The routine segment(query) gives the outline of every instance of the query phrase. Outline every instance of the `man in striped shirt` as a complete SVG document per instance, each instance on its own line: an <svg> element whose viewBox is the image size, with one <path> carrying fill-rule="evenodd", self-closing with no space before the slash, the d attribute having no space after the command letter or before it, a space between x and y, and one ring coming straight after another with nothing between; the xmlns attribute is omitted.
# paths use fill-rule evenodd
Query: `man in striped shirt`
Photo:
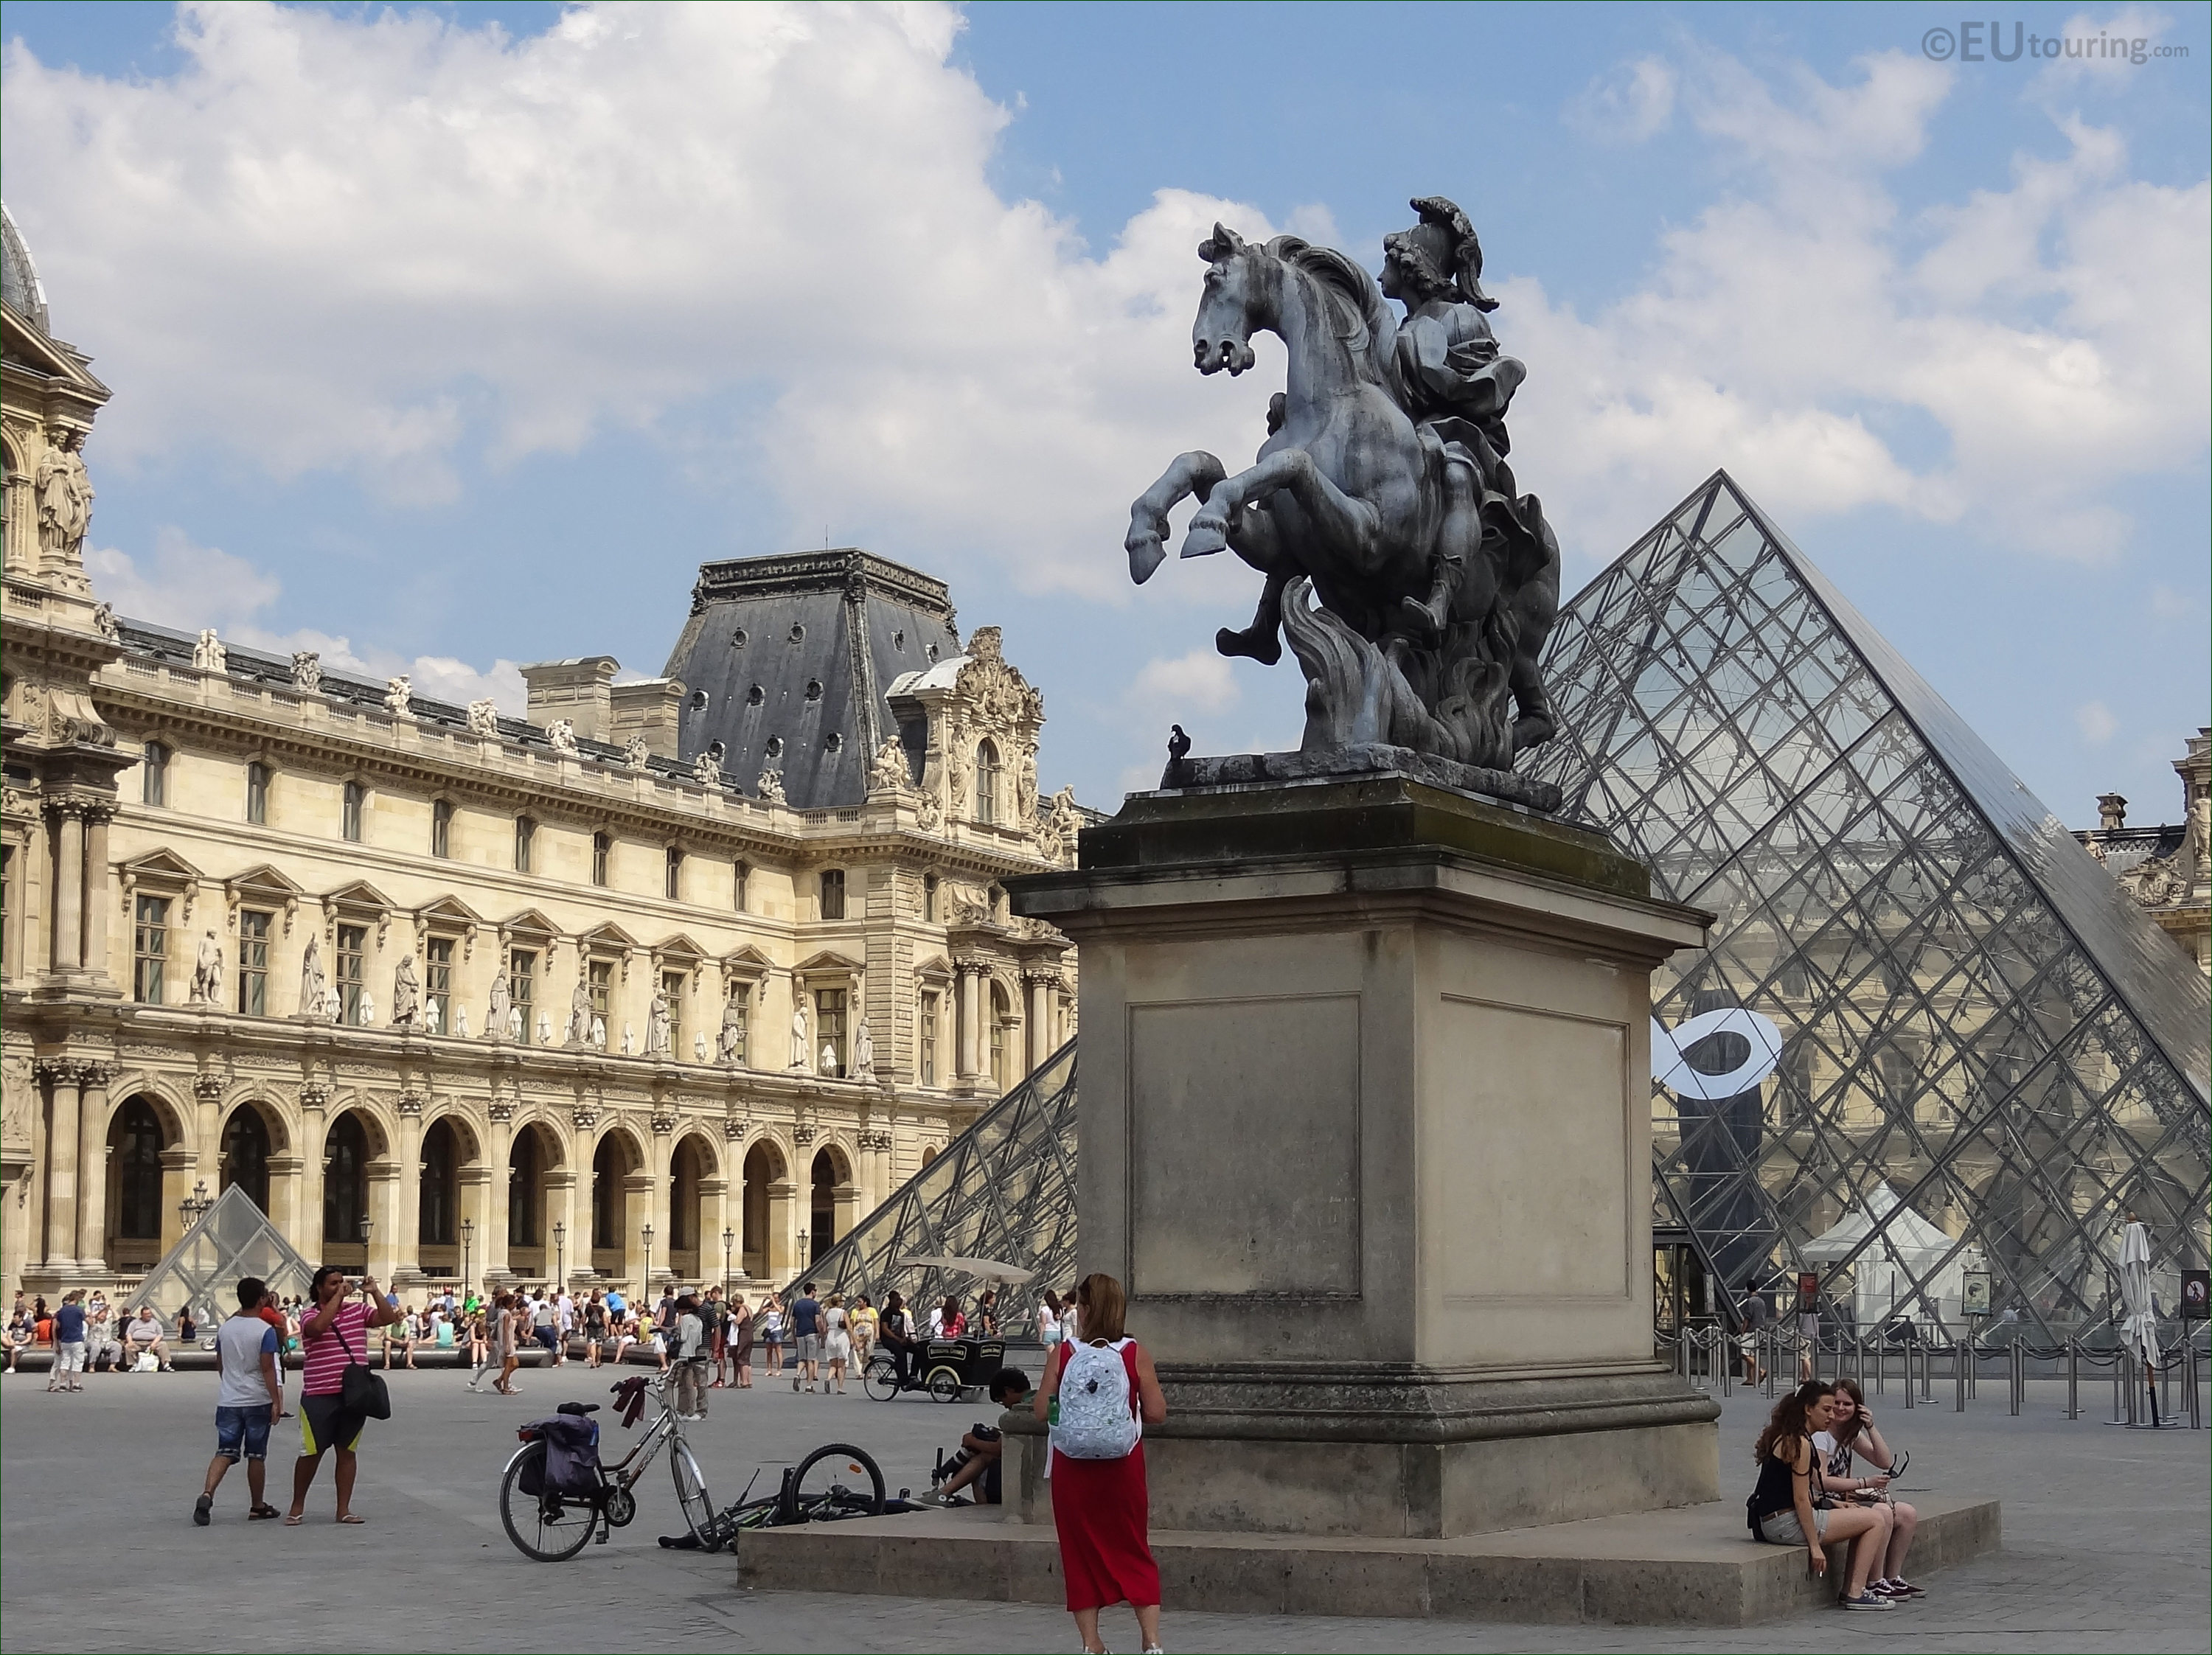
<svg viewBox="0 0 2212 1655"><path fill-rule="evenodd" d="M337 1448L337 1522L357 1525L364 1520L349 1509L356 1471L356 1447L367 1423L365 1417L342 1406L343 1373L351 1362L365 1366L368 1331L403 1319L396 1299L380 1294L373 1277L362 1278L359 1300L350 1296L343 1268L325 1264L315 1273L311 1288L312 1310L300 1325L304 1356L301 1408L302 1453L295 1463L294 1499L285 1520L289 1526L303 1522L305 1500L325 1452Z"/></svg>

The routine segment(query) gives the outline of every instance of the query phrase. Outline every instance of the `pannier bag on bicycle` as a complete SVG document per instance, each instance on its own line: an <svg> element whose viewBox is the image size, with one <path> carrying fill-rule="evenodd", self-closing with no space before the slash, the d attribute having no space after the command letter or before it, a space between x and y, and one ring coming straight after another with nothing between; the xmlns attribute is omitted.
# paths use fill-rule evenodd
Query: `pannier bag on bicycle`
<svg viewBox="0 0 2212 1655"><path fill-rule="evenodd" d="M1133 1452L1140 1437L1133 1357L1125 1356L1125 1349L1134 1349L1124 1341L1124 1349L1079 1343L1061 1347L1068 1351L1060 1376L1057 1394L1057 1418L1051 1429L1051 1446L1074 1459L1117 1459Z"/></svg>
<svg viewBox="0 0 2212 1655"><path fill-rule="evenodd" d="M545 1444L544 1482L550 1487L532 1486L538 1482L534 1463L525 1466L517 1484L523 1494L535 1496L549 1492L558 1495L583 1496L598 1489L601 1482L599 1448L599 1430L596 1422L572 1415L558 1415L531 1422L526 1428Z"/></svg>

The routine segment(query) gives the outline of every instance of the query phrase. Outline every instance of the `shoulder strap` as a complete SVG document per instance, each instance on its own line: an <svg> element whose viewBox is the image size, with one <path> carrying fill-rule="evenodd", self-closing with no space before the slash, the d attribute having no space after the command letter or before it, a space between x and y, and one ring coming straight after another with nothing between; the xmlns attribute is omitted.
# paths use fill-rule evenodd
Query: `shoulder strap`
<svg viewBox="0 0 2212 1655"><path fill-rule="evenodd" d="M331 1331L338 1338L350 1365L366 1366L365 1362L354 1356L350 1345L344 1336L339 1317L343 1309L349 1307L342 1303L333 1312L331 1326Z"/></svg>

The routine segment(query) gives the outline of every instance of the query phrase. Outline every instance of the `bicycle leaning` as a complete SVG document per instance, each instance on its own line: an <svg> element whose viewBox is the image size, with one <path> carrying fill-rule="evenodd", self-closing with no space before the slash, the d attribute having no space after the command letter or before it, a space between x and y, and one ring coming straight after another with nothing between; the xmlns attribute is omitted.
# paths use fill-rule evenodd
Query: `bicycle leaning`
<svg viewBox="0 0 2212 1655"><path fill-rule="evenodd" d="M594 1439L589 1462L580 1464L582 1456L560 1456L580 1483L588 1477L588 1486L557 1487L554 1473L560 1470L543 1429L550 1422L534 1422L518 1429L523 1444L506 1465L500 1492L501 1517L509 1537L525 1556L555 1562L573 1557L595 1537L604 1545L613 1529L628 1525L636 1515L635 1486L666 1446L678 1502L696 1543L711 1549L720 1538L701 1468L684 1438L669 1376L633 1375L611 1388L624 1428L635 1428L649 1395L658 1410L651 1426L627 1455L610 1466L598 1461ZM564 1403L556 1411L581 1421L599 1409L596 1403Z"/></svg>

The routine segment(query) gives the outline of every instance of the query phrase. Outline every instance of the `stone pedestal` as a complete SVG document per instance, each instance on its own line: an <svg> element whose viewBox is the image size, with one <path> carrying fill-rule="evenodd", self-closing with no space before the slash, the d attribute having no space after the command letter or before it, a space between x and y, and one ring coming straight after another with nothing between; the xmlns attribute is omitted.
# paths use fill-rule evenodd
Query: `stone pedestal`
<svg viewBox="0 0 2212 1655"><path fill-rule="evenodd" d="M1713 1500L1718 1494L1717 1405L1653 1357L1649 973L1674 950L1703 943L1705 915L1649 897L1645 870L1594 833L1398 774L1133 796L1112 821L1083 833L1079 870L1008 881L1015 909L1065 930L1081 948L1080 1250L1084 1268L1117 1275L1130 1290L1129 1326L1158 1362L1170 1415L1146 1440L1155 1528L1431 1539ZM1023 1434L1016 1458L1024 1510L1042 1517L1038 1437Z"/></svg>

